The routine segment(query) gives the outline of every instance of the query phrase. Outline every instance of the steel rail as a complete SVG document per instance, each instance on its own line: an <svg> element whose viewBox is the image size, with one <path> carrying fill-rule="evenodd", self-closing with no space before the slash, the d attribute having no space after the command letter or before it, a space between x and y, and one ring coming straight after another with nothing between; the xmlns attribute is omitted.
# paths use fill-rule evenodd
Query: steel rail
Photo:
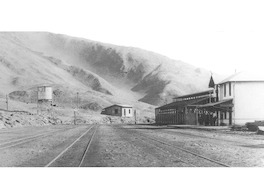
<svg viewBox="0 0 264 176"><path fill-rule="evenodd" d="M162 144L173 148L174 149L176 148L177 149L193 155L197 157L202 158L213 163L226 167L232 167L228 165L215 160L209 158L205 156L195 153L191 151L175 145L173 144L168 143L164 141L156 139L157 138L149 137L149 136L147 137L143 135L142 136L142 132L141 135L137 134L136 135L140 137L138 138L142 138L142 137L146 139L148 139L154 141L155 141ZM135 132L134 130L134 134L137 133L141 133L139 132Z"/></svg>
<svg viewBox="0 0 264 176"><path fill-rule="evenodd" d="M209 140L220 141L215 138L207 136L201 136L193 134L183 133L185 132L171 131L167 131L171 129L161 129L161 132L171 134L180 134L182 135L195 137L205 139L211 139ZM227 140L225 139L221 139L221 143L223 140L223 142L237 144L248 145L250 144L238 141Z"/></svg>
<svg viewBox="0 0 264 176"><path fill-rule="evenodd" d="M90 127L81 135L73 142L60 153L58 154L60 155L58 155L46 165L44 166L47 167L51 166L52 162L53 163L58 159L67 151L77 142L85 135L95 126L93 125Z"/></svg>
<svg viewBox="0 0 264 176"><path fill-rule="evenodd" d="M47 136L55 132L63 131L65 130L69 130L67 129L58 129L60 130L56 130L49 132L43 133L36 135L20 139L6 142L0 144L0 145L5 147L0 147L0 150L9 148L22 144L32 141L40 137ZM12 145L9 145L6 144L10 144ZM4 146L5 144L6 145L8 146L5 146ZM69 129L74 129L72 128L71 128ZM15 143L13 144L11 143ZM20 141L22 142L19 142ZM16 143L17 142L19 143Z"/></svg>
<svg viewBox="0 0 264 176"><path fill-rule="evenodd" d="M169 154L169 152L165 150L160 147L159 147L154 144L152 144L141 138L141 136L140 136L137 134L135 135L140 137L136 138L144 143L147 143L147 145L150 145L159 150L163 152L164 153ZM196 165L189 163L188 162L181 159L177 158L177 160L188 165L189 165L193 167L198 167ZM121 129L119 128L114 128L117 129ZM122 129L124 129L123 127Z"/></svg>
<svg viewBox="0 0 264 176"><path fill-rule="evenodd" d="M145 142L147 141L145 140L137 138L142 141L144 141L142 142L149 144L147 145L151 145L156 148L163 152L168 154L169 152L164 150L161 148L153 144ZM177 159L177 160L188 165L191 165L193 167L198 167L196 165L189 163L186 161L182 160L178 158Z"/></svg>
<svg viewBox="0 0 264 176"><path fill-rule="evenodd" d="M39 136L44 135L48 133L57 132L57 131L66 130L64 129L58 129L60 130L56 130L48 132L42 133L35 135L28 136L23 138L12 140L1 143L0 142L0 146L5 145L11 143L22 141L28 139L34 138ZM71 127L70 129L72 129Z"/></svg>
<svg viewBox="0 0 264 176"><path fill-rule="evenodd" d="M84 153L82 157L81 161L78 166L78 167L82 167L80 166L82 165L85 158L89 149L95 134L98 128L98 124L96 127L96 128L93 133L87 145Z"/></svg>
<svg viewBox="0 0 264 176"><path fill-rule="evenodd" d="M187 153L189 153L193 155L204 159L209 161L213 163L215 163L222 166L227 167L231 167L228 165L215 160L209 158L199 154L193 152L189 150L185 149L181 147L176 146L165 142L163 141L152 138L148 138L154 141L158 142L164 145L171 146L169 147L177 148L179 150L183 151Z"/></svg>
<svg viewBox="0 0 264 176"><path fill-rule="evenodd" d="M25 129L29 129L33 130L38 128L41 126L21 126L23 127L15 128L17 127L13 128L8 128L0 129L0 136L1 134L10 133L17 133L21 130ZM56 126L61 127L66 126L68 125L61 124L59 125L55 125L54 126ZM48 128L54 125L50 125L44 125L41 127L46 127Z"/></svg>

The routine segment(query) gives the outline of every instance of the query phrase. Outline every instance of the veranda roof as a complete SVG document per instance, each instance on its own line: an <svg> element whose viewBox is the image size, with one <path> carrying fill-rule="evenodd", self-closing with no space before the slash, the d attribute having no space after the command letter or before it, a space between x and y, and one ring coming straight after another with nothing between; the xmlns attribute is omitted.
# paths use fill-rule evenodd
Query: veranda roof
<svg viewBox="0 0 264 176"><path fill-rule="evenodd" d="M221 110L230 111L230 108L234 107L233 106L233 102L232 104L233 99L231 98L232 99L227 99L216 102L204 104L205 105L198 105L197 108L201 108L215 110Z"/></svg>
<svg viewBox="0 0 264 176"><path fill-rule="evenodd" d="M203 91L190 94L182 95L184 96L174 97L173 99L187 98L192 97L206 95L210 95L208 94L213 93L214 89L212 88L208 88L208 90Z"/></svg>
<svg viewBox="0 0 264 176"><path fill-rule="evenodd" d="M181 107L187 106L189 105L193 105L202 101L209 99L209 97L204 97L202 98L193 99L189 100L179 101L173 102L169 104L167 104L163 106L156 108L157 109L162 109L160 110L169 109L175 109Z"/></svg>

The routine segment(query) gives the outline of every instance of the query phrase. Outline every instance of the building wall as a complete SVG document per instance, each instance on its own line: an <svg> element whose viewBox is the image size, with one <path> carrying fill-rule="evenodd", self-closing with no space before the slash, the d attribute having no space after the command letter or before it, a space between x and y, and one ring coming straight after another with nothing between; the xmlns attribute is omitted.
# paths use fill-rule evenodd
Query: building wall
<svg viewBox="0 0 264 176"><path fill-rule="evenodd" d="M229 82L225 83L220 85L219 97L219 100L223 100L233 98L234 92L234 84L235 83L231 82L230 81L231 87L229 86ZM224 93L224 87L226 87L226 96ZM230 93L230 88L231 90L231 96Z"/></svg>
<svg viewBox="0 0 264 176"><path fill-rule="evenodd" d="M186 112L185 120L185 124L188 125L197 125L197 116L196 118L197 114L196 116L197 113L189 112L187 114Z"/></svg>
<svg viewBox="0 0 264 176"><path fill-rule="evenodd" d="M113 107L105 108L105 114L108 115L118 116L129 117L133 117L133 108L129 108L117 106L111 106Z"/></svg>
<svg viewBox="0 0 264 176"><path fill-rule="evenodd" d="M133 117L133 110L134 109L130 108L123 107L122 110L122 116L125 117Z"/></svg>
<svg viewBox="0 0 264 176"><path fill-rule="evenodd" d="M222 100L223 98L223 93L224 87L223 89L224 85L225 84L221 84L219 87L219 100Z"/></svg>
<svg viewBox="0 0 264 176"><path fill-rule="evenodd" d="M38 87L38 100L52 100L52 96L53 90L52 92L52 87L46 86L41 86L43 87Z"/></svg>
<svg viewBox="0 0 264 176"><path fill-rule="evenodd" d="M233 103L234 103L233 122L233 124L244 124L247 122L252 122L256 120L264 120L264 82L235 82L234 85L235 91Z"/></svg>
<svg viewBox="0 0 264 176"><path fill-rule="evenodd" d="M118 116L122 116L122 108L119 106L111 106L113 107L105 108L105 114L108 115Z"/></svg>
<svg viewBox="0 0 264 176"><path fill-rule="evenodd" d="M180 110L172 109L162 110L156 109L156 114L155 119L156 123L162 125L174 124L181 125L179 124L184 124L185 122L184 111L183 113L182 109Z"/></svg>

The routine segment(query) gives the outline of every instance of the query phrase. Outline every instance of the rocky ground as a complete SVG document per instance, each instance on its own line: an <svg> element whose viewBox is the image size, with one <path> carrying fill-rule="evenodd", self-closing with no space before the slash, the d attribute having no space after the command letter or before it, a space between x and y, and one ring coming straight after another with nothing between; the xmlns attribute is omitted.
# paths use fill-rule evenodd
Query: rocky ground
<svg viewBox="0 0 264 176"><path fill-rule="evenodd" d="M0 129L7 128L21 127L30 126L37 126L54 125L61 124L62 122L60 119L49 116L41 115L35 115L28 112L10 112L0 111Z"/></svg>
<svg viewBox="0 0 264 176"><path fill-rule="evenodd" d="M0 129L11 128L31 126L43 126L48 125L71 124L125 124L135 124L135 117L124 117L112 116L102 115L98 113L90 112L86 112L82 111L76 112L74 117L74 111L66 112L64 111L52 113L48 112L43 112L39 114L25 111L12 111L0 110ZM136 119L137 123L152 123L155 121L148 117L139 117Z"/></svg>
<svg viewBox="0 0 264 176"><path fill-rule="evenodd" d="M19 127L28 126L42 126L46 125L69 124L75 124L73 123L82 124L96 124L94 123L103 124L109 124L126 123L130 124L135 123L135 118L133 117L130 118L101 115L101 107L98 107L94 104L81 104L78 110L70 104L57 103L56 106L42 106L38 109L36 103L27 103L10 99L8 100L9 104L8 111L6 105L6 99L0 97L0 129L7 128ZM152 109L148 109L141 111L137 109L138 114L136 120L139 123L154 123L154 112Z"/></svg>
<svg viewBox="0 0 264 176"><path fill-rule="evenodd" d="M222 167L226 166L237 167L264 167L264 136L246 132L206 131L202 131L190 129L174 129L163 126L143 125L134 125L108 124L95 127L91 125L61 125L37 127L27 127L7 129L0 130L0 134L1 138L0 143L0 166L45 166L53 160L55 161L48 166L57 167L65 166L72 167L77 167L83 157L83 167L158 167ZM28 141L28 136L37 136L37 137ZM95 129L86 133L92 126ZM40 137L37 135L45 133L45 135ZM26 139L25 142L20 140ZM63 155L59 155L64 151ZM72 145L74 141L77 141Z"/></svg>

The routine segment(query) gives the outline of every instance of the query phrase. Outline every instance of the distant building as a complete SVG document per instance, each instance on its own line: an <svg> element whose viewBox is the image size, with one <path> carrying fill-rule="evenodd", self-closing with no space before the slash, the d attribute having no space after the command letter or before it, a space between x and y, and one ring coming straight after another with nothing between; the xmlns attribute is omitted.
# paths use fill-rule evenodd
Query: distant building
<svg viewBox="0 0 264 176"><path fill-rule="evenodd" d="M49 108L52 106L53 96L53 91L51 86L43 85L44 86L39 86L37 89L37 114L41 114L44 111L48 111L48 113L51 109Z"/></svg>
<svg viewBox="0 0 264 176"><path fill-rule="evenodd" d="M52 93L53 95L52 87L50 86L40 86L36 89L38 89L37 93L38 93L37 95L38 101L52 101Z"/></svg>
<svg viewBox="0 0 264 176"><path fill-rule="evenodd" d="M215 85L212 76L209 83L209 89L201 92L186 95L174 98L172 103L156 108L155 113L155 119L157 124L178 124L201 125L224 125L245 124L246 122L250 122L264 120L264 77L260 74L254 74L246 72L240 72L229 77Z"/></svg>
<svg viewBox="0 0 264 176"><path fill-rule="evenodd" d="M115 116L126 117L133 117L133 107L130 105L122 105L116 104L111 106L110 106L103 109L101 113L102 114Z"/></svg>

